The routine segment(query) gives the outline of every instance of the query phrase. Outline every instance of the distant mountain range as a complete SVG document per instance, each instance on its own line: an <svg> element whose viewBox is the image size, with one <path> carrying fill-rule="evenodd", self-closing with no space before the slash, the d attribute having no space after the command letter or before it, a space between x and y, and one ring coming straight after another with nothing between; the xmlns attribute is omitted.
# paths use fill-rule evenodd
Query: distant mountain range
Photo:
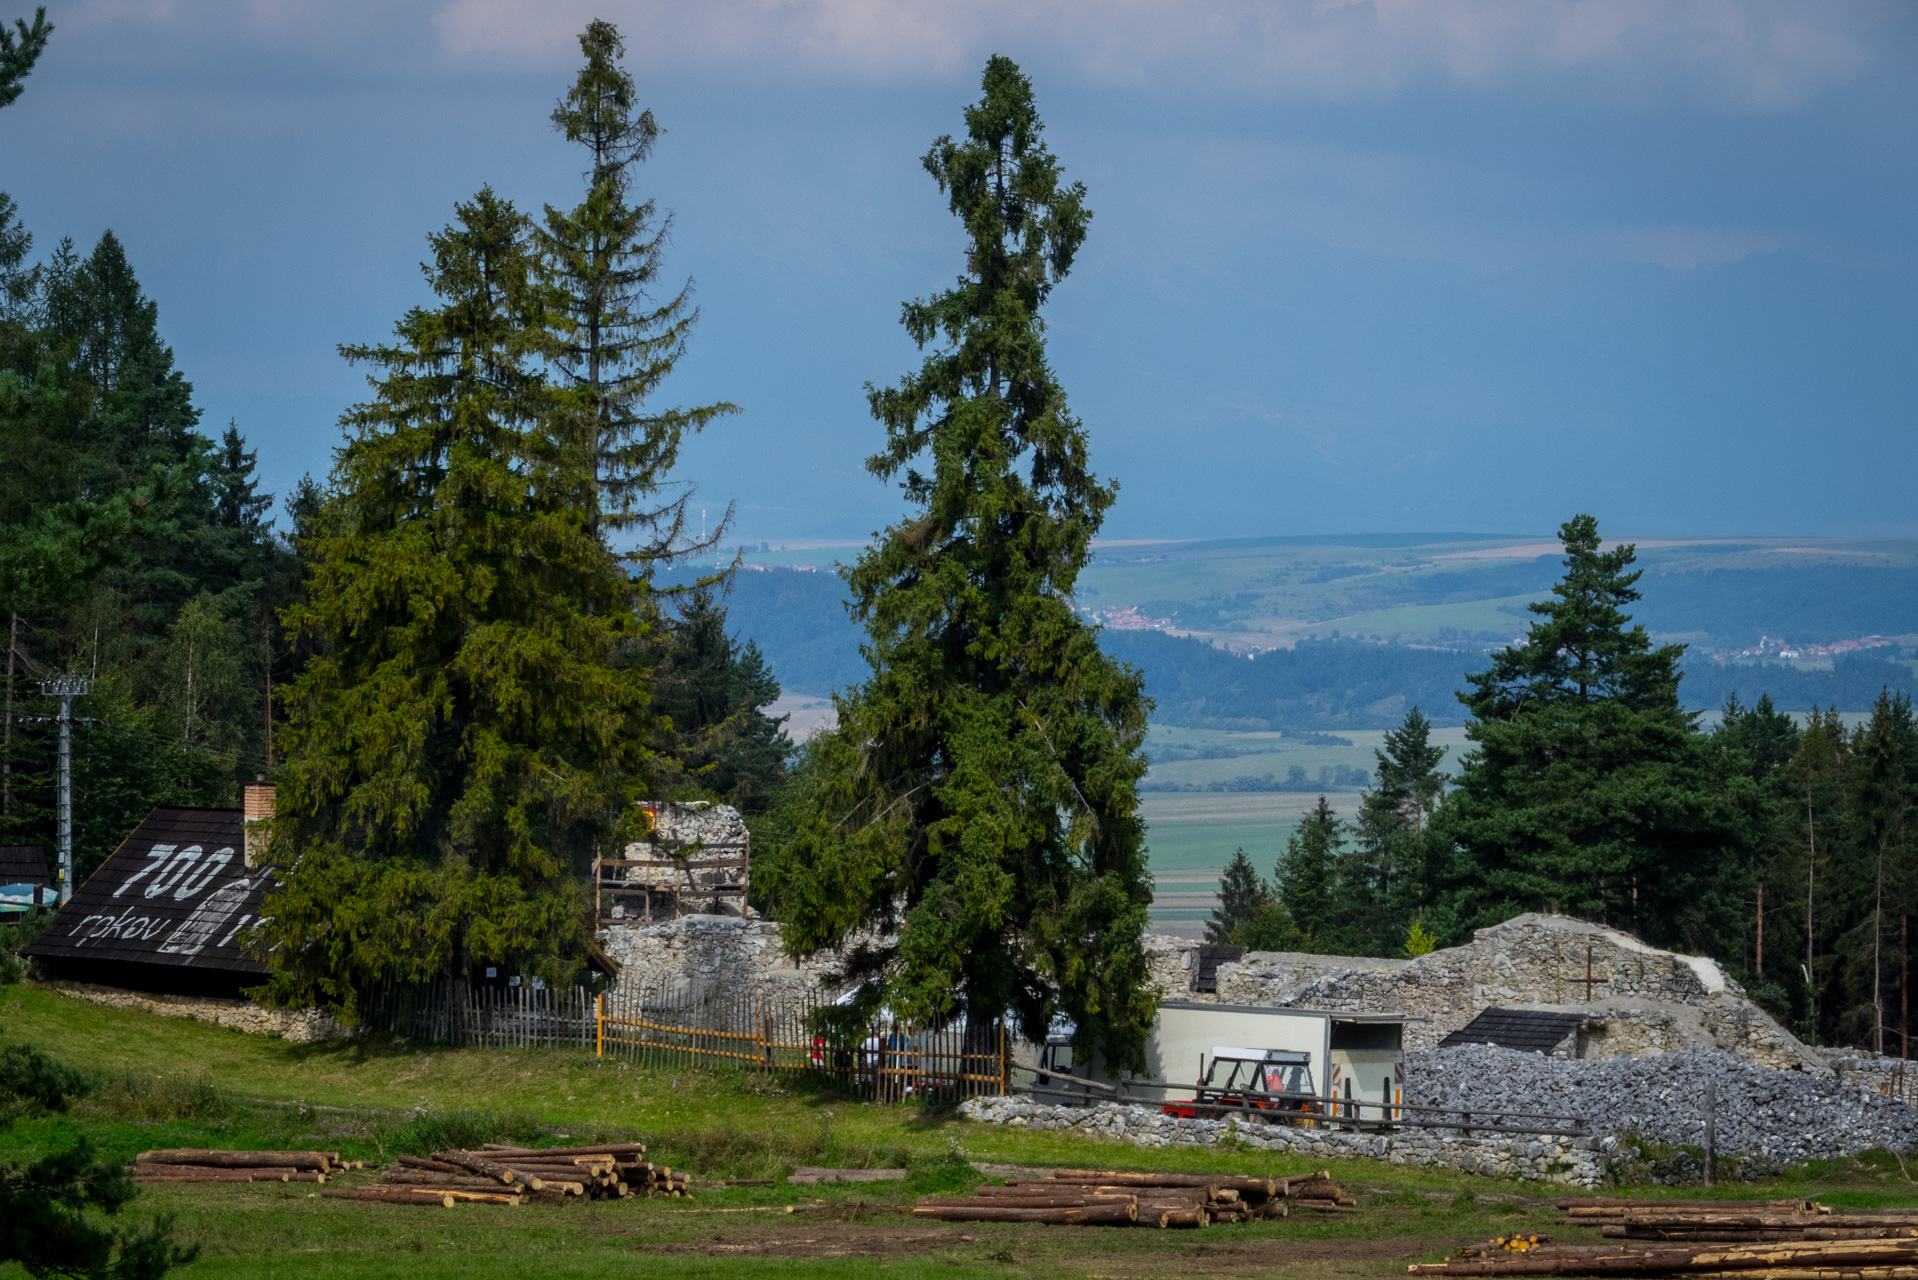
<svg viewBox="0 0 1918 1280"><path fill-rule="evenodd" d="M1485 667L1485 638L1440 647L1345 638L1308 639L1249 658L1231 654L1205 641L1153 631L1105 629L1100 640L1108 652L1144 671L1158 723L1212 728L1326 730L1389 727L1414 703L1438 724L1460 724L1464 713L1455 696L1466 672ZM1918 568L1822 564L1750 569L1713 569L1647 574L1637 617L1659 633L1757 638L1762 633L1817 644L1873 633L1907 635L1918 631ZM788 693L823 695L864 679L868 669L859 651L861 635L846 613L844 584L830 572L774 568L738 572L728 598L730 627L739 635L756 641ZM1681 690L1689 708L1716 709L1734 692L1747 705L1766 692L1782 710L1834 705L1845 711L1866 711L1883 687L1918 696L1918 680L1899 647L1839 658L1830 670L1807 670L1778 664L1716 663L1694 649ZM1555 559L1456 574L1447 585L1508 593L1530 573L1542 592L1556 575ZM1514 605L1507 635L1522 634L1528 614Z"/></svg>

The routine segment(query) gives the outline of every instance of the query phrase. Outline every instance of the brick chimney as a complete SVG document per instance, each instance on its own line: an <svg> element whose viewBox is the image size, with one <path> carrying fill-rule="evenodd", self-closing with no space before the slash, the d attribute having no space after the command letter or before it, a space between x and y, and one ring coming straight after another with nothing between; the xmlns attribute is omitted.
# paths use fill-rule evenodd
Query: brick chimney
<svg viewBox="0 0 1918 1280"><path fill-rule="evenodd" d="M249 868L265 863L268 840L268 823L274 817L275 803L275 787L264 782L264 775L259 775L261 781L243 786L244 861Z"/></svg>

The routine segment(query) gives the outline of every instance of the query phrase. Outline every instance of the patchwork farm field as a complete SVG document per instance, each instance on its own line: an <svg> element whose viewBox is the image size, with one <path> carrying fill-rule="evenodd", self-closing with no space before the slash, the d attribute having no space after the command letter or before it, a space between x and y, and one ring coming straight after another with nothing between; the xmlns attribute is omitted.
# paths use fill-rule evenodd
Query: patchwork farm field
<svg viewBox="0 0 1918 1280"><path fill-rule="evenodd" d="M576 1051L451 1050L389 1041L301 1047L196 1023L103 1008L31 986L0 988L0 1043L35 1042L97 1075L103 1087L66 1117L18 1124L0 1138L0 1158L20 1161L85 1138L115 1158L156 1146L323 1147L369 1161L480 1142L647 1141L652 1157L710 1179L767 1179L760 1185L697 1189L692 1199L590 1201L568 1206L397 1206L325 1199L307 1184L208 1184L146 1187L133 1216L169 1214L200 1254L181 1277L577 1277L658 1273L679 1276L1101 1278L1386 1276L1496 1234L1552 1230L1564 1242L1598 1237L1595 1228L1560 1228L1546 1188L1360 1161L1331 1162L1330 1172L1358 1197L1358 1214L1219 1225L1195 1232L924 1222L905 1212L918 1194L953 1192L1007 1168L1083 1167L1232 1172L1277 1176L1309 1171L1304 1159L1233 1150L1158 1150L981 1125L920 1105L877 1106L831 1095L796 1092L748 1075L635 1070ZM1721 1190L1728 1196L1829 1194L1835 1204L1912 1205L1889 1157L1815 1167L1797 1181ZM839 1186L790 1184L785 1175L798 1163L906 1169L904 1181Z"/></svg>
<svg viewBox="0 0 1918 1280"><path fill-rule="evenodd" d="M1150 863L1158 887L1152 916L1155 928L1188 934L1201 927L1215 905L1217 881L1235 848L1243 847L1259 871L1268 876L1301 815L1315 806L1320 790L1293 792L1147 790L1142 796ZM1336 735L1352 745L1318 745L1297 735L1189 729L1154 725L1148 750L1154 758L1148 784L1191 786L1225 785L1242 776L1286 778L1296 766L1312 780L1337 769L1375 771L1375 751L1383 745L1384 730L1342 730ZM1452 770L1467 744L1462 727L1434 729L1431 740L1450 749L1442 768ZM1357 789L1328 786L1322 793L1342 818L1353 818L1361 798Z"/></svg>

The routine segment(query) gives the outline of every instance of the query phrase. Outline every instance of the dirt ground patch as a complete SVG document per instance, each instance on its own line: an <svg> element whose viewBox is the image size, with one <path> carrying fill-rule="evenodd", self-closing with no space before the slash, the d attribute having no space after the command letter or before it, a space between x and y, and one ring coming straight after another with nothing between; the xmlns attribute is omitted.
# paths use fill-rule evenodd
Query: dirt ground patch
<svg viewBox="0 0 1918 1280"><path fill-rule="evenodd" d="M905 1220L835 1221L824 1216L741 1223L735 1218L674 1240L636 1240L635 1248L646 1255L789 1259L874 1259L933 1258L963 1264L995 1263L1021 1269L1033 1266L1054 1274L1060 1270L1113 1280L1143 1280L1163 1276L1373 1276L1398 1272L1406 1262L1456 1243L1451 1237L1391 1236L1381 1238L1293 1239L1251 1234L1250 1230L1229 1225L1193 1232L1041 1227L1022 1224L935 1224Z"/></svg>

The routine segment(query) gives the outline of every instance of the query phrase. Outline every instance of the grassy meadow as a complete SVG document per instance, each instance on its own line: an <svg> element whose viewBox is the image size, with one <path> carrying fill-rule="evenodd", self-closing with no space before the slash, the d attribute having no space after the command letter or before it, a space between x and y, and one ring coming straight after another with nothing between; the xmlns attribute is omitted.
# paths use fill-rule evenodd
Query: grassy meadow
<svg viewBox="0 0 1918 1280"><path fill-rule="evenodd" d="M1551 1230L1562 1240L1598 1239L1595 1229L1557 1227L1549 1188L1354 1160L1327 1166L1359 1199L1361 1213L1168 1232L920 1222L904 1212L917 1195L953 1192L1018 1169L1062 1166L1288 1174L1309 1169L1307 1160L1241 1150L1160 1150L969 1123L950 1111L912 1104L877 1106L742 1074L637 1069L575 1050L455 1050L390 1041L302 1046L191 1022L103 1008L28 985L0 988L0 1043L35 1041L104 1082L68 1116L20 1123L0 1134L0 1160L24 1160L83 1138L116 1159L159 1146L334 1149L369 1161L481 1142L647 1141L651 1157L707 1178L767 1179L760 1185L700 1188L690 1200L628 1200L556 1206L393 1206L324 1199L308 1184L148 1186L132 1215L169 1214L201 1256L177 1274L188 1277L569 1277L656 1271L691 1277L893 1278L973 1276L1050 1280L1207 1276L1382 1277L1497 1233ZM1833 1202L1862 1206L1918 1204L1890 1156L1821 1164L1769 1188L1723 1187L1724 1196L1827 1194ZM906 1169L898 1183L804 1186L784 1179L796 1163Z"/></svg>

